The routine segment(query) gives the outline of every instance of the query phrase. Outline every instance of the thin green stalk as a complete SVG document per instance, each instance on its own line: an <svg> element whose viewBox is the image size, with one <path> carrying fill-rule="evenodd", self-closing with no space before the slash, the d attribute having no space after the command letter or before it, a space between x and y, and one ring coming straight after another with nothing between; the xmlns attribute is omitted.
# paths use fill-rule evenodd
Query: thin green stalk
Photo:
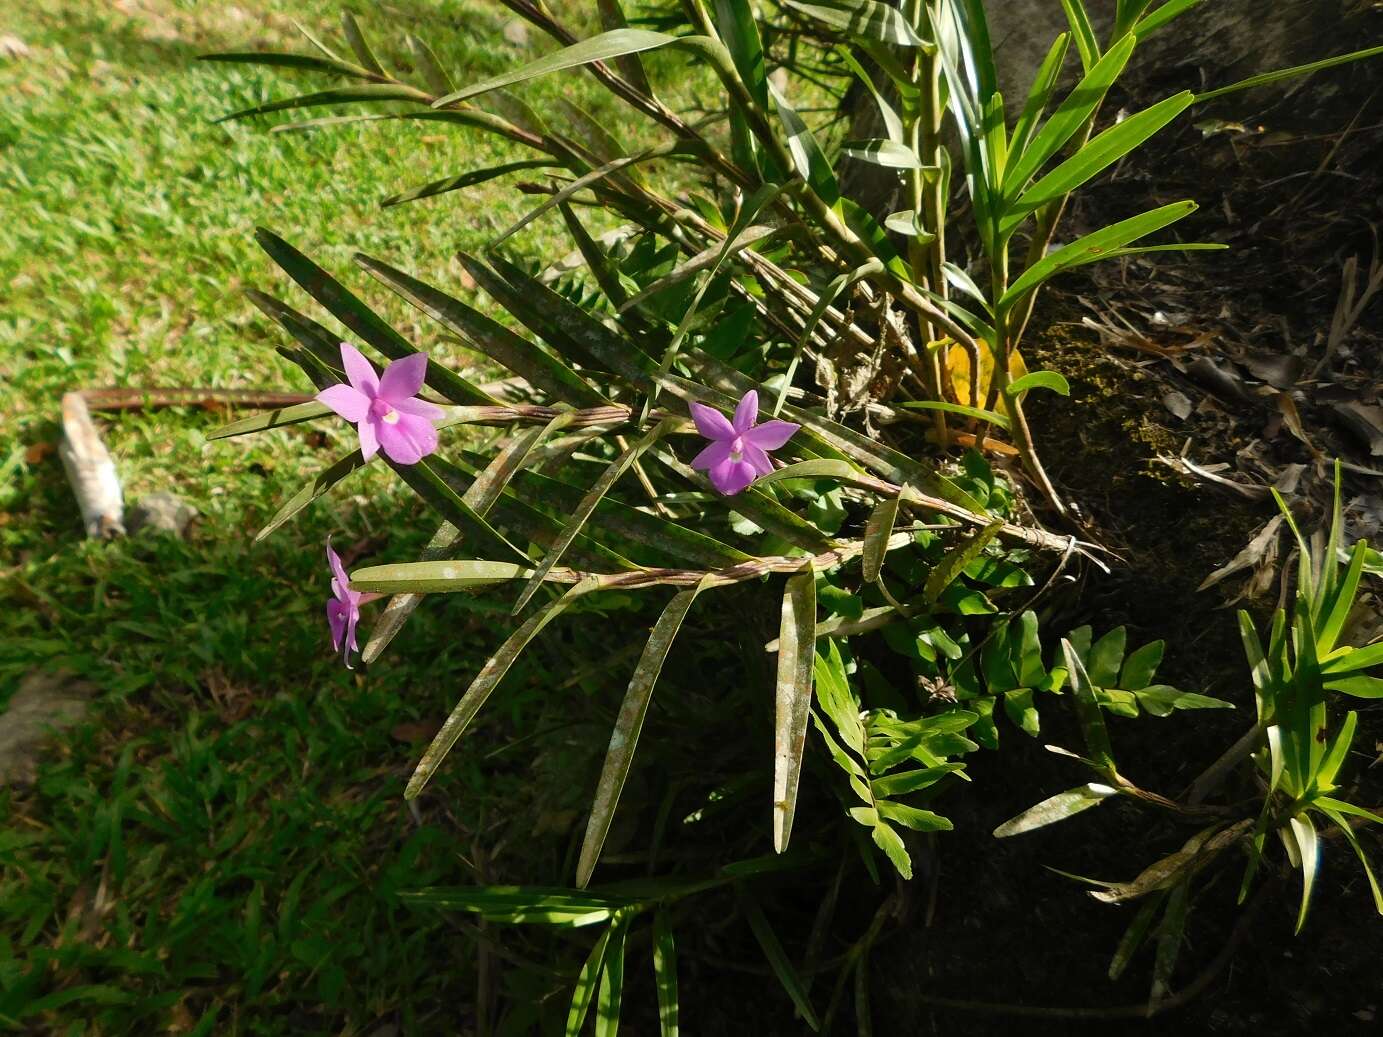
<svg viewBox="0 0 1383 1037"><path fill-rule="evenodd" d="M911 169L908 174L912 210L920 216L923 228L935 236L925 244L916 237L909 238L908 251L914 280L942 298L946 296L944 272L944 217L941 206L939 177L929 185L921 169ZM935 49L921 48L912 68L911 81L920 94L917 102L904 104L904 129L906 141L925 166L939 166L941 108L938 87L939 68ZM937 401L945 400L939 352L924 345L924 383ZM945 413L936 409L931 414L938 445L944 451L950 440ZM925 30L926 15L921 0L908 0L907 14L919 35ZM924 319L918 322L926 344L941 338L933 321Z"/></svg>

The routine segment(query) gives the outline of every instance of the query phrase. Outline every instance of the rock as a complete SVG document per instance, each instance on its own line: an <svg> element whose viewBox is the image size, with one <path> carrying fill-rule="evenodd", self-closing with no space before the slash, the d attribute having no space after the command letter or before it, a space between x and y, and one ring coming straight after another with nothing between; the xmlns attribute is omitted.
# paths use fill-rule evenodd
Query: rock
<svg viewBox="0 0 1383 1037"><path fill-rule="evenodd" d="M128 512L126 518L128 528L131 534L145 529L173 535L180 538L184 536L191 521L198 515L198 511L175 494L163 490L140 498Z"/></svg>
<svg viewBox="0 0 1383 1037"><path fill-rule="evenodd" d="M513 19L505 24L502 31L504 39L513 46L520 48L528 47L529 39L528 23L520 19Z"/></svg>
<svg viewBox="0 0 1383 1037"><path fill-rule="evenodd" d="M82 719L96 690L95 686L69 673L36 671L25 677L4 711L0 713L0 785L29 786L36 777L38 750L53 733L74 726Z"/></svg>

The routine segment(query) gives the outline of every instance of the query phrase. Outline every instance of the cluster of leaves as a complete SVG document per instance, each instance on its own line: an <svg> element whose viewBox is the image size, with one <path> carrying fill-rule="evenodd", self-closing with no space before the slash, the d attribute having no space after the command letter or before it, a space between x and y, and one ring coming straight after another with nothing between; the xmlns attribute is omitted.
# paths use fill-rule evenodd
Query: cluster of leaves
<svg viewBox="0 0 1383 1037"><path fill-rule="evenodd" d="M353 119L414 119L475 127L528 149L538 157L459 174L386 199L388 205L430 198L514 172L545 170L550 180L527 189L547 198L479 255L456 256L469 277L509 316L508 324L376 257L356 256L363 271L518 380L502 392L429 364L428 389L450 405L440 429L496 425L510 430L483 452L449 433L440 452L411 467L350 452L299 490L259 535L266 535L367 464L389 464L440 522L422 560L355 569L353 588L392 596L363 653L377 659L425 594L518 588L512 613L523 618L470 683L416 768L405 795L418 796L529 642L585 596L673 588L633 670L608 748L575 874L584 889L598 865L656 683L682 622L702 594L784 574L776 662L773 848L788 848L810 719L862 804L849 810L904 875L912 866L898 826L935 831L949 822L897 797L937 792L965 752L998 739L992 716L999 698L1019 728L1037 733L1036 695L1069 686L1104 790L1129 789L1114 769L1103 717L1223 704L1151 684L1161 645L1126 654L1122 630L1091 644L1088 629L1063 642L1059 665L1044 666L1032 612L1001 623L993 597L1032 582L1024 570L1033 551L1071 554L1076 543L1009 520L1010 495L976 452L961 466L927 462L845 422L830 398L795 384L800 358L884 348L897 374L860 404L866 419L900 423L920 408L940 447L952 442L945 415L964 417L978 441L1000 428L1052 501L1022 411L1026 391L1066 388L1056 372L1027 372L1016 347L1039 286L1070 266L1145 249L1134 244L1195 209L1188 200L1133 217L1049 253L1047 247L1069 195L1209 94L1182 93L1095 134L1101 104L1143 37L1195 4L1121 2L1108 44L1098 43L1079 0L1064 3L1074 30L1056 41L1014 126L1008 126L980 0L912 0L900 10L868 0L783 5L878 65L901 101L895 109L852 53L839 59L874 95L890 137L845 145L842 156L902 171L915 205L880 221L845 195L826 149L768 73L770 59L748 0L689 4L690 27L630 28L616 0L599 5L605 32L581 41L540 3L504 2L563 46L513 71L458 89L424 42L410 36L414 84L385 69L351 16L343 24L353 61L313 38L317 54L215 54L343 76L354 84L255 106L236 117L321 105L396 102L410 107ZM791 462L725 503L673 448L693 400L728 411L749 390L763 391L777 414L803 426L783 455ZM837 640L880 626L938 692L966 704L930 715L911 704L861 707ZM637 149L573 105L545 119L507 89L546 74L582 66L666 139ZM260 231L268 255L369 350L393 359L415 349L378 311L279 236ZM692 56L721 83L728 142L711 135L718 120L693 124L657 97L643 56L658 50ZM635 904L587 900L582 917L610 923L579 982L568 1032L578 1031L599 976L602 1033L617 1021L623 941ZM294 340L279 350L319 388L341 381L336 333L277 298L257 291L253 301ZM579 280L552 279L508 257L499 246L548 213L562 218L584 270ZM962 170L982 244L985 288L943 248L952 165ZM326 417L315 403L245 419L220 431L225 437ZM452 900L490 917L521 922L533 907L529 890L502 902ZM1065 98L1053 106L1069 40L1074 38L1084 74ZM619 220L618 241L594 234L581 209ZM697 186L671 194L650 174L655 163ZM941 143L945 107L962 139L958 163ZM1030 239L1027 265L1010 271L1010 245L1021 231ZM841 574L860 562L859 595Z"/></svg>
<svg viewBox="0 0 1383 1037"><path fill-rule="evenodd" d="M1088 757L1060 750L1095 771L1099 780L1053 796L997 827L995 836L1008 837L1043 827L1120 797L1169 811L1177 818L1202 824L1178 851L1151 864L1129 883L1084 880L1100 888L1091 895L1106 904L1145 899L1115 951L1109 974L1116 979L1154 931L1158 938L1149 1008L1158 1009L1169 998L1169 982L1184 938L1187 910L1198 879L1208 886L1226 850L1246 846L1248 861L1238 893L1241 904L1250 891L1270 833L1280 839L1290 866L1303 874L1297 930L1305 923L1317 874L1321 844L1313 813L1338 832L1360 860L1379 913L1383 915L1383 893L1355 829L1356 824L1383 824L1383 817L1353 802L1343 788L1341 772L1356 731L1358 714L1333 712L1330 692L1366 699L1383 698L1383 679L1363 672L1383 665L1383 644L1358 647L1340 643L1371 553L1366 541L1358 541L1347 555L1343 550L1338 468L1334 514L1329 533L1320 532L1308 544L1279 496L1281 511L1297 538L1299 558L1292 608L1274 613L1266 649L1248 613L1240 611L1239 622L1257 705L1257 722L1237 745L1252 756L1261 808L1256 818L1242 815L1242 803L1222 806L1202 802L1242 756L1233 749L1195 781L1185 803L1140 790L1118 772L1099 707L1117 713L1094 678L1116 672L1099 650L1111 634L1083 653L1065 640L1063 650L1080 710ZM1124 674L1133 668L1139 680L1161 645L1138 650L1124 662ZM1151 699L1161 708L1173 700L1161 691ZM1219 702L1209 699L1177 704L1192 708Z"/></svg>

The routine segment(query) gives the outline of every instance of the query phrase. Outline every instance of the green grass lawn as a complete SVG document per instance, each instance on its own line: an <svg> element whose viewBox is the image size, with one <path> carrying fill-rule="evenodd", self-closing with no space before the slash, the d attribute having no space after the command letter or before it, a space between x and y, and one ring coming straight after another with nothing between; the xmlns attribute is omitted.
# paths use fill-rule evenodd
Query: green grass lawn
<svg viewBox="0 0 1383 1037"><path fill-rule="evenodd" d="M225 112L326 84L303 73L195 62L202 51L307 47L286 12L331 36L341 5L323 0L241 0L237 7L188 0L31 0L3 5L0 30L24 41L30 53L0 62L0 186L6 201L0 237L0 376L5 402L0 447L0 706L33 670L68 670L99 689L89 723L54 744L33 790L0 789L0 1028L72 1034L371 1033L384 1023L423 1033L465 1030L474 970L472 940L443 919L399 908L393 890L439 882L552 880L586 794L569 779L605 737L607 718L596 718L593 739L534 758L508 749L526 725L546 726L552 705L524 692L566 665L560 637L512 680L483 753L457 752L415 814L400 796L420 746L498 637L492 613L456 600L421 612L369 677L343 670L326 642L324 536L353 558L408 559L431 533L414 498L375 473L357 477L260 546L251 535L297 485L346 449L347 429L291 430L218 444L204 438L225 417L188 408L102 420L130 500L157 489L178 492L202 514L186 542L146 535L110 543L86 542L56 454L58 402L64 390L111 385L306 388L271 348L281 340L241 293L260 285L311 311L311 305L253 244L253 226L272 227L380 305L408 338L461 371L479 361L351 268L350 253L363 249L462 294L453 249L477 246L524 212L525 199L504 183L381 211L380 198L429 180L514 157L486 136L436 124L375 123L296 133L267 132L301 114L216 125ZM387 62L410 31L428 39L458 80L480 78L522 60L525 50L502 41L502 6L419 0L359 7ZM526 232L523 247L536 257L569 248L549 224ZM527 87L529 99L586 93L576 74ZM532 841L533 817L553 835ZM544 759L562 781L543 785Z"/></svg>

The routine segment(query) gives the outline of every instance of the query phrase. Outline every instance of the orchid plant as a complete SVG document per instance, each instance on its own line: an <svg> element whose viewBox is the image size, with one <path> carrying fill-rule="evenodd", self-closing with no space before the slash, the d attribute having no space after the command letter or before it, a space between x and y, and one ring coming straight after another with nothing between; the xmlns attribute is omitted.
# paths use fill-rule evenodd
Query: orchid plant
<svg viewBox="0 0 1383 1037"><path fill-rule="evenodd" d="M983 0L833 0L828 4L698 0L657 16L657 29L630 26L617 0L598 3L603 31L585 40L538 0L501 0L559 47L512 71L459 88L425 42L410 35L404 71L387 70L352 15L343 17L350 57L309 35L313 53L209 55L210 59L289 66L350 82L232 113L234 119L315 106L395 103L358 119L420 120L482 130L533 156L438 180L385 199L387 206L440 197L491 178L544 169L540 204L479 254L458 253L459 266L506 320L376 257L356 255L361 271L513 378L500 387L476 384L429 359L350 288L271 230L257 233L265 252L360 345L264 291L249 296L290 338L279 350L318 388L316 401L233 422L218 439L335 416L353 425L358 444L287 501L263 537L365 465L387 464L433 511L438 527L422 559L344 570L332 552L332 645L348 659L364 601L390 596L360 655L367 665L383 653L427 594L512 594L515 622L418 760L404 796L418 797L528 644L565 612L604 592L666 596L628 683L605 757L570 891L423 891L417 899L499 920L607 926L579 974L566 1030L577 1034L595 999L604 1033L618 1025L625 936L637 918L651 916L664 1034L677 1032L669 903L728 883L739 889L744 915L800 1017L818 1025L808 992L746 884L794 859L744 861L713 876L586 889L597 870L664 661L697 600L733 585L768 585L775 594L773 788L762 804L775 855L789 850L810 727L839 772L851 832L870 831L858 854L873 873L876 853L907 877L917 848L905 831L940 832L951 822L927 806L965 778L965 754L998 743L997 712L1034 736L1040 698L1061 695L1081 719L1100 778L1079 802L1137 792L1114 770L1101 718L1226 705L1151 683L1162 645L1124 655L1124 633L1072 632L1051 664L1043 661L1031 588L1037 570L1051 578L1093 546L1015 519L1019 485L995 472L990 458L1014 455L1053 515L1065 509L1041 464L1023 404L1031 391L1068 391L1060 372L1026 370L1020 343L1040 288L1070 267L1134 254L1218 247L1147 239L1195 210L1191 200L1164 205L1051 249L1070 196L1191 108L1235 91L1381 52L1379 47L1199 93L1183 92L1119 120L1102 109L1141 41L1196 6L1196 0L1121 0L1106 38L1098 38L1081 0L1062 0L1072 28L1055 40L1015 118L1000 95ZM886 136L829 146L801 115L807 90L768 72L801 61L798 44L812 49L828 80L858 82L874 101ZM581 67L659 135L638 149L572 103L550 121L508 89L539 76ZM676 109L655 90L655 50L698 61L721 91L715 118ZM561 219L581 263L579 274L533 272L503 247L538 218ZM869 162L897 176L910 208L879 214L842 192L839 162ZM918 687L899 695L873 658L874 634L913 665ZM952 181L967 195L978 252L959 255ZM615 239L595 237L582 213L596 207L621 224ZM873 925L841 965L862 985ZM1078 59L1074 87L1058 99L1071 43ZM347 115L278 128L336 126ZM390 362L380 375L365 349Z"/></svg>

